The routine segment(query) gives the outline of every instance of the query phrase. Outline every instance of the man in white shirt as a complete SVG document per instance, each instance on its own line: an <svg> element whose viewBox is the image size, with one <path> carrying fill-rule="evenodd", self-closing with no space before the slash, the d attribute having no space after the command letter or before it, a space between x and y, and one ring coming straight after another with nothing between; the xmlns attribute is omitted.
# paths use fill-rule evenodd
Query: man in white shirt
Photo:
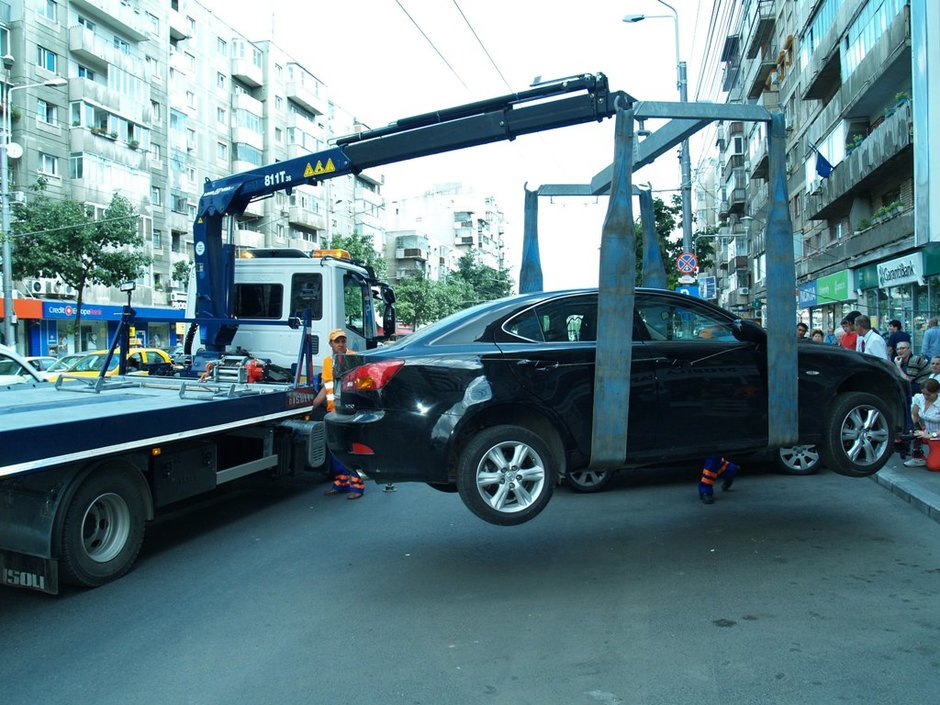
<svg viewBox="0 0 940 705"><path fill-rule="evenodd" d="M888 361L887 345L883 338L875 331L871 329L871 322L869 316L862 314L856 318L855 322L856 330L858 337L857 339L856 350L865 354L876 356Z"/></svg>

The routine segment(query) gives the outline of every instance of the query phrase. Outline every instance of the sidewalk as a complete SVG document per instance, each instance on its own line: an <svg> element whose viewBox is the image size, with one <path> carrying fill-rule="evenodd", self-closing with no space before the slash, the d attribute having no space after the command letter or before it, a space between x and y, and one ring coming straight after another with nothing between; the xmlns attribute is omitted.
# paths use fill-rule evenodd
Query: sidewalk
<svg viewBox="0 0 940 705"><path fill-rule="evenodd" d="M940 472L928 472L925 467L905 468L899 456L895 453L887 464L872 478L881 485L910 503L936 521L940 523Z"/></svg>

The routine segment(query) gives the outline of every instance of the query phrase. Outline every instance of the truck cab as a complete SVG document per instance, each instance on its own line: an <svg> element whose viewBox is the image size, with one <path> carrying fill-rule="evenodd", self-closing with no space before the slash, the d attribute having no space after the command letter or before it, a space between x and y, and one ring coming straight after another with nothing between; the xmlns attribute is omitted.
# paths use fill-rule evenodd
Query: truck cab
<svg viewBox="0 0 940 705"><path fill-rule="evenodd" d="M339 249L314 251L309 254L293 249L254 249L244 251L235 262L233 312L238 322L238 329L229 348L246 350L253 356L287 368L297 361L302 339L301 324L307 311L310 315L314 365L318 373L322 357L329 350L325 343L330 330L342 326L347 332L350 348L359 351L375 347L379 341L394 333L394 295L388 286L377 281L371 269L353 261L348 252ZM193 316L193 300L187 315Z"/></svg>

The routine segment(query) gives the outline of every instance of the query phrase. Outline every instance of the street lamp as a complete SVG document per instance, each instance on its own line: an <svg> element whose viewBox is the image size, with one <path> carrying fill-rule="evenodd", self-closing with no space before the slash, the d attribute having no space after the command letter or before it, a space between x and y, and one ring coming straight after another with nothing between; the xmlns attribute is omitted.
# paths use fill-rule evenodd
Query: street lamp
<svg viewBox="0 0 940 705"><path fill-rule="evenodd" d="M2 82L3 132L2 150L0 148L0 199L2 199L2 234L4 321L4 335L7 345L13 347L15 343L12 275L12 251L10 233L10 207L8 175L10 146L12 142L12 107L10 103L14 91L40 86L60 86L68 83L65 78L57 77L46 81L9 87L7 80ZM8 54L1 58L7 77L14 63L14 58Z"/></svg>
<svg viewBox="0 0 940 705"><path fill-rule="evenodd" d="M682 218L683 222L683 251L687 253L692 251L691 167L688 138L682 141L680 157ZM671 11L673 15L627 15L622 20L627 23L634 23L649 19L655 19L659 18L672 19L674 23L674 37L677 73L677 85L680 102L688 102L687 86L686 63L680 59L679 21L677 10L663 0L656 0Z"/></svg>

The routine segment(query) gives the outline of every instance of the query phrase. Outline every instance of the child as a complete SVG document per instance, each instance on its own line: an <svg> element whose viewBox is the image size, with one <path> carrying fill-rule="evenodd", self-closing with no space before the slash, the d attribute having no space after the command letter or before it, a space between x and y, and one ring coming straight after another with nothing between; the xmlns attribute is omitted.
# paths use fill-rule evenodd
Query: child
<svg viewBox="0 0 940 705"><path fill-rule="evenodd" d="M723 475L722 490L728 490L732 485L734 477L739 468L738 465L721 456L710 456L705 459L702 471L702 475L698 486L700 499L705 504L714 504L714 482Z"/></svg>

